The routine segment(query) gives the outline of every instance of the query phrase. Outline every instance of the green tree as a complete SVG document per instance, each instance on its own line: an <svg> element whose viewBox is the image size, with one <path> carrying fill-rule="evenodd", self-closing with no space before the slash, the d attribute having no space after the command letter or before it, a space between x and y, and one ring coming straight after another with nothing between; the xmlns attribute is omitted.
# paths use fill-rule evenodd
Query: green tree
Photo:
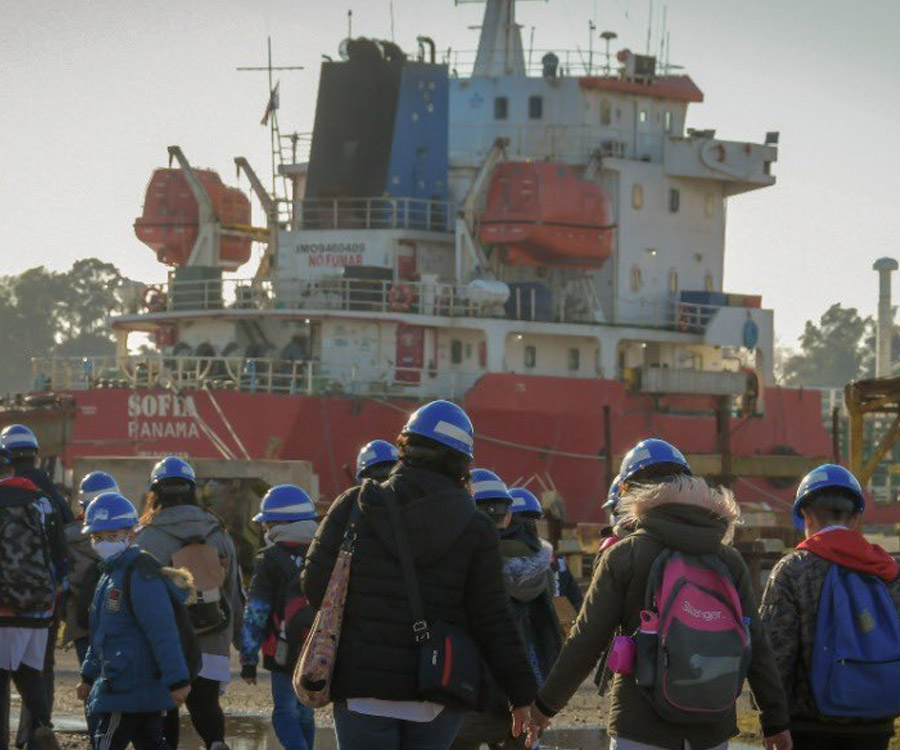
<svg viewBox="0 0 900 750"><path fill-rule="evenodd" d="M835 303L826 310L817 324L807 320L803 334L799 337L800 351L786 358L783 364L783 376L785 385L819 387L841 387L851 380L865 375L871 366L871 350L867 340L872 334L873 322L870 317L861 317L855 308L845 308L839 303Z"/></svg>
<svg viewBox="0 0 900 750"><path fill-rule="evenodd" d="M0 360L0 392L28 391L33 382L31 358L53 356L89 356L115 353L114 341L104 322L109 315L123 309L115 293L123 280L115 265L93 258L77 260L69 271L53 272L41 266L30 269L16 276L0 277L0 350L5 354Z"/></svg>

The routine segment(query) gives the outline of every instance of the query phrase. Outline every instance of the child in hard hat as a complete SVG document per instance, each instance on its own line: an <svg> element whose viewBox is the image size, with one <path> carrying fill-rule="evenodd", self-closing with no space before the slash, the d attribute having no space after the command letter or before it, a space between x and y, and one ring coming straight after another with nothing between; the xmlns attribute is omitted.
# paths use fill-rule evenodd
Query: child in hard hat
<svg viewBox="0 0 900 750"><path fill-rule="evenodd" d="M95 750L123 750L132 742L135 747L170 748L163 736L163 713L183 703L190 689L191 675L174 609L179 599L188 593L160 575L155 575L138 559L147 556L133 543L138 517L133 504L119 493L105 493L92 500L86 511L83 533L90 535L93 549L101 560L102 574L96 588L90 619L90 644L81 669L82 680L77 687L78 698L87 701L92 720L92 744Z"/></svg>
<svg viewBox="0 0 900 750"><path fill-rule="evenodd" d="M893 733L893 722L900 713L900 582L897 562L880 547L870 544L858 530L866 502L857 479L840 465L826 464L810 472L799 485L793 510L795 525L806 533L804 541L776 565L768 581L761 604L761 618L773 648L788 699L792 736L796 750L843 748L858 750L885 750Z"/></svg>
<svg viewBox="0 0 900 750"><path fill-rule="evenodd" d="M315 732L314 710L301 704L292 686L292 674L313 619L313 610L300 588L300 575L308 548L318 529L316 508L308 494L300 488L292 485L282 485L271 488L261 502L260 512L252 519L265 529L266 547L258 554L244 613L241 648L242 678L249 684L256 684L258 653L262 649L264 667L270 672L273 703L272 724L279 741L286 750L312 750Z"/></svg>

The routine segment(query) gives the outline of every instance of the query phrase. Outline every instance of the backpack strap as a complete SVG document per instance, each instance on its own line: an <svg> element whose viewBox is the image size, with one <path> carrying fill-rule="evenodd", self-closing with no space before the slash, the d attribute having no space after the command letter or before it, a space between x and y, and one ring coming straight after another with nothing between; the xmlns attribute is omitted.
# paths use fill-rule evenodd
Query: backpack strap
<svg viewBox="0 0 900 750"><path fill-rule="evenodd" d="M161 570L162 566L156 558L151 554L142 550L138 556L126 566L124 579L123 592L129 612L134 617L136 617L132 602L131 592L132 588L132 579L134 575L138 570L145 575L161 577Z"/></svg>
<svg viewBox="0 0 900 750"><path fill-rule="evenodd" d="M398 549L398 554L406 590L414 620L412 627L415 643L422 643L430 640L429 626L425 616L419 585L412 556L408 544L408 540L394 492L390 491L384 494L386 504L391 517Z"/></svg>

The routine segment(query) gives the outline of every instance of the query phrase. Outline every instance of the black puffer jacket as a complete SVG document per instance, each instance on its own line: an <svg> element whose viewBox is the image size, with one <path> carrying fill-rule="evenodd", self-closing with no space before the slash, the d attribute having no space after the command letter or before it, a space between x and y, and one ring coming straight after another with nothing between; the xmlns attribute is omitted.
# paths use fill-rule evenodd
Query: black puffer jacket
<svg viewBox="0 0 900 750"><path fill-rule="evenodd" d="M383 485L369 484L361 500L362 514L355 548L332 690L333 698L369 697L390 700L416 700L417 647L412 637L412 617L397 555L395 539L384 495L394 491L405 525L419 580L426 617L431 621L439 619L464 628L473 636L492 674L515 706L529 705L536 692L535 680L509 606L502 575L498 536L489 518L477 510L468 493L438 473L400 466ZM303 588L313 607L320 607L352 506L360 494L359 488L352 488L334 502L310 549L302 576Z"/></svg>

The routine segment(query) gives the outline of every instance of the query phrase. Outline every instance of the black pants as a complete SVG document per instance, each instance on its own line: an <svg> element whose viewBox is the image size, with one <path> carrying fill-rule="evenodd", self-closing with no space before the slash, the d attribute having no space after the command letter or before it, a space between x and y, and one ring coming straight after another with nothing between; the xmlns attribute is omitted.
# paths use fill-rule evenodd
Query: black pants
<svg viewBox="0 0 900 750"><path fill-rule="evenodd" d="M21 746L29 744L34 731L37 727L50 725L50 713L47 703L47 695L42 671L22 664L15 672L0 669L0 694L3 700L2 710L6 717L4 731L0 737L0 747L4 750L8 747L9 735L8 723L10 690L10 677L16 686L22 701L22 714L28 713L28 726L20 726Z"/></svg>
<svg viewBox="0 0 900 750"><path fill-rule="evenodd" d="M224 742L225 732L225 718L219 702L220 682L198 677L193 681L190 692L185 703L193 726L208 750L215 741ZM171 748L177 748L179 740L179 713L176 708L167 713L164 726L164 735Z"/></svg>
<svg viewBox="0 0 900 750"><path fill-rule="evenodd" d="M171 750L170 746L163 737L163 713L102 713L94 715L94 724L91 737L93 750L125 750L131 743L136 750Z"/></svg>
<svg viewBox="0 0 900 750"><path fill-rule="evenodd" d="M855 750L887 750L891 738L891 734L870 734L838 735L827 733L805 733L792 731L794 750Z"/></svg>

